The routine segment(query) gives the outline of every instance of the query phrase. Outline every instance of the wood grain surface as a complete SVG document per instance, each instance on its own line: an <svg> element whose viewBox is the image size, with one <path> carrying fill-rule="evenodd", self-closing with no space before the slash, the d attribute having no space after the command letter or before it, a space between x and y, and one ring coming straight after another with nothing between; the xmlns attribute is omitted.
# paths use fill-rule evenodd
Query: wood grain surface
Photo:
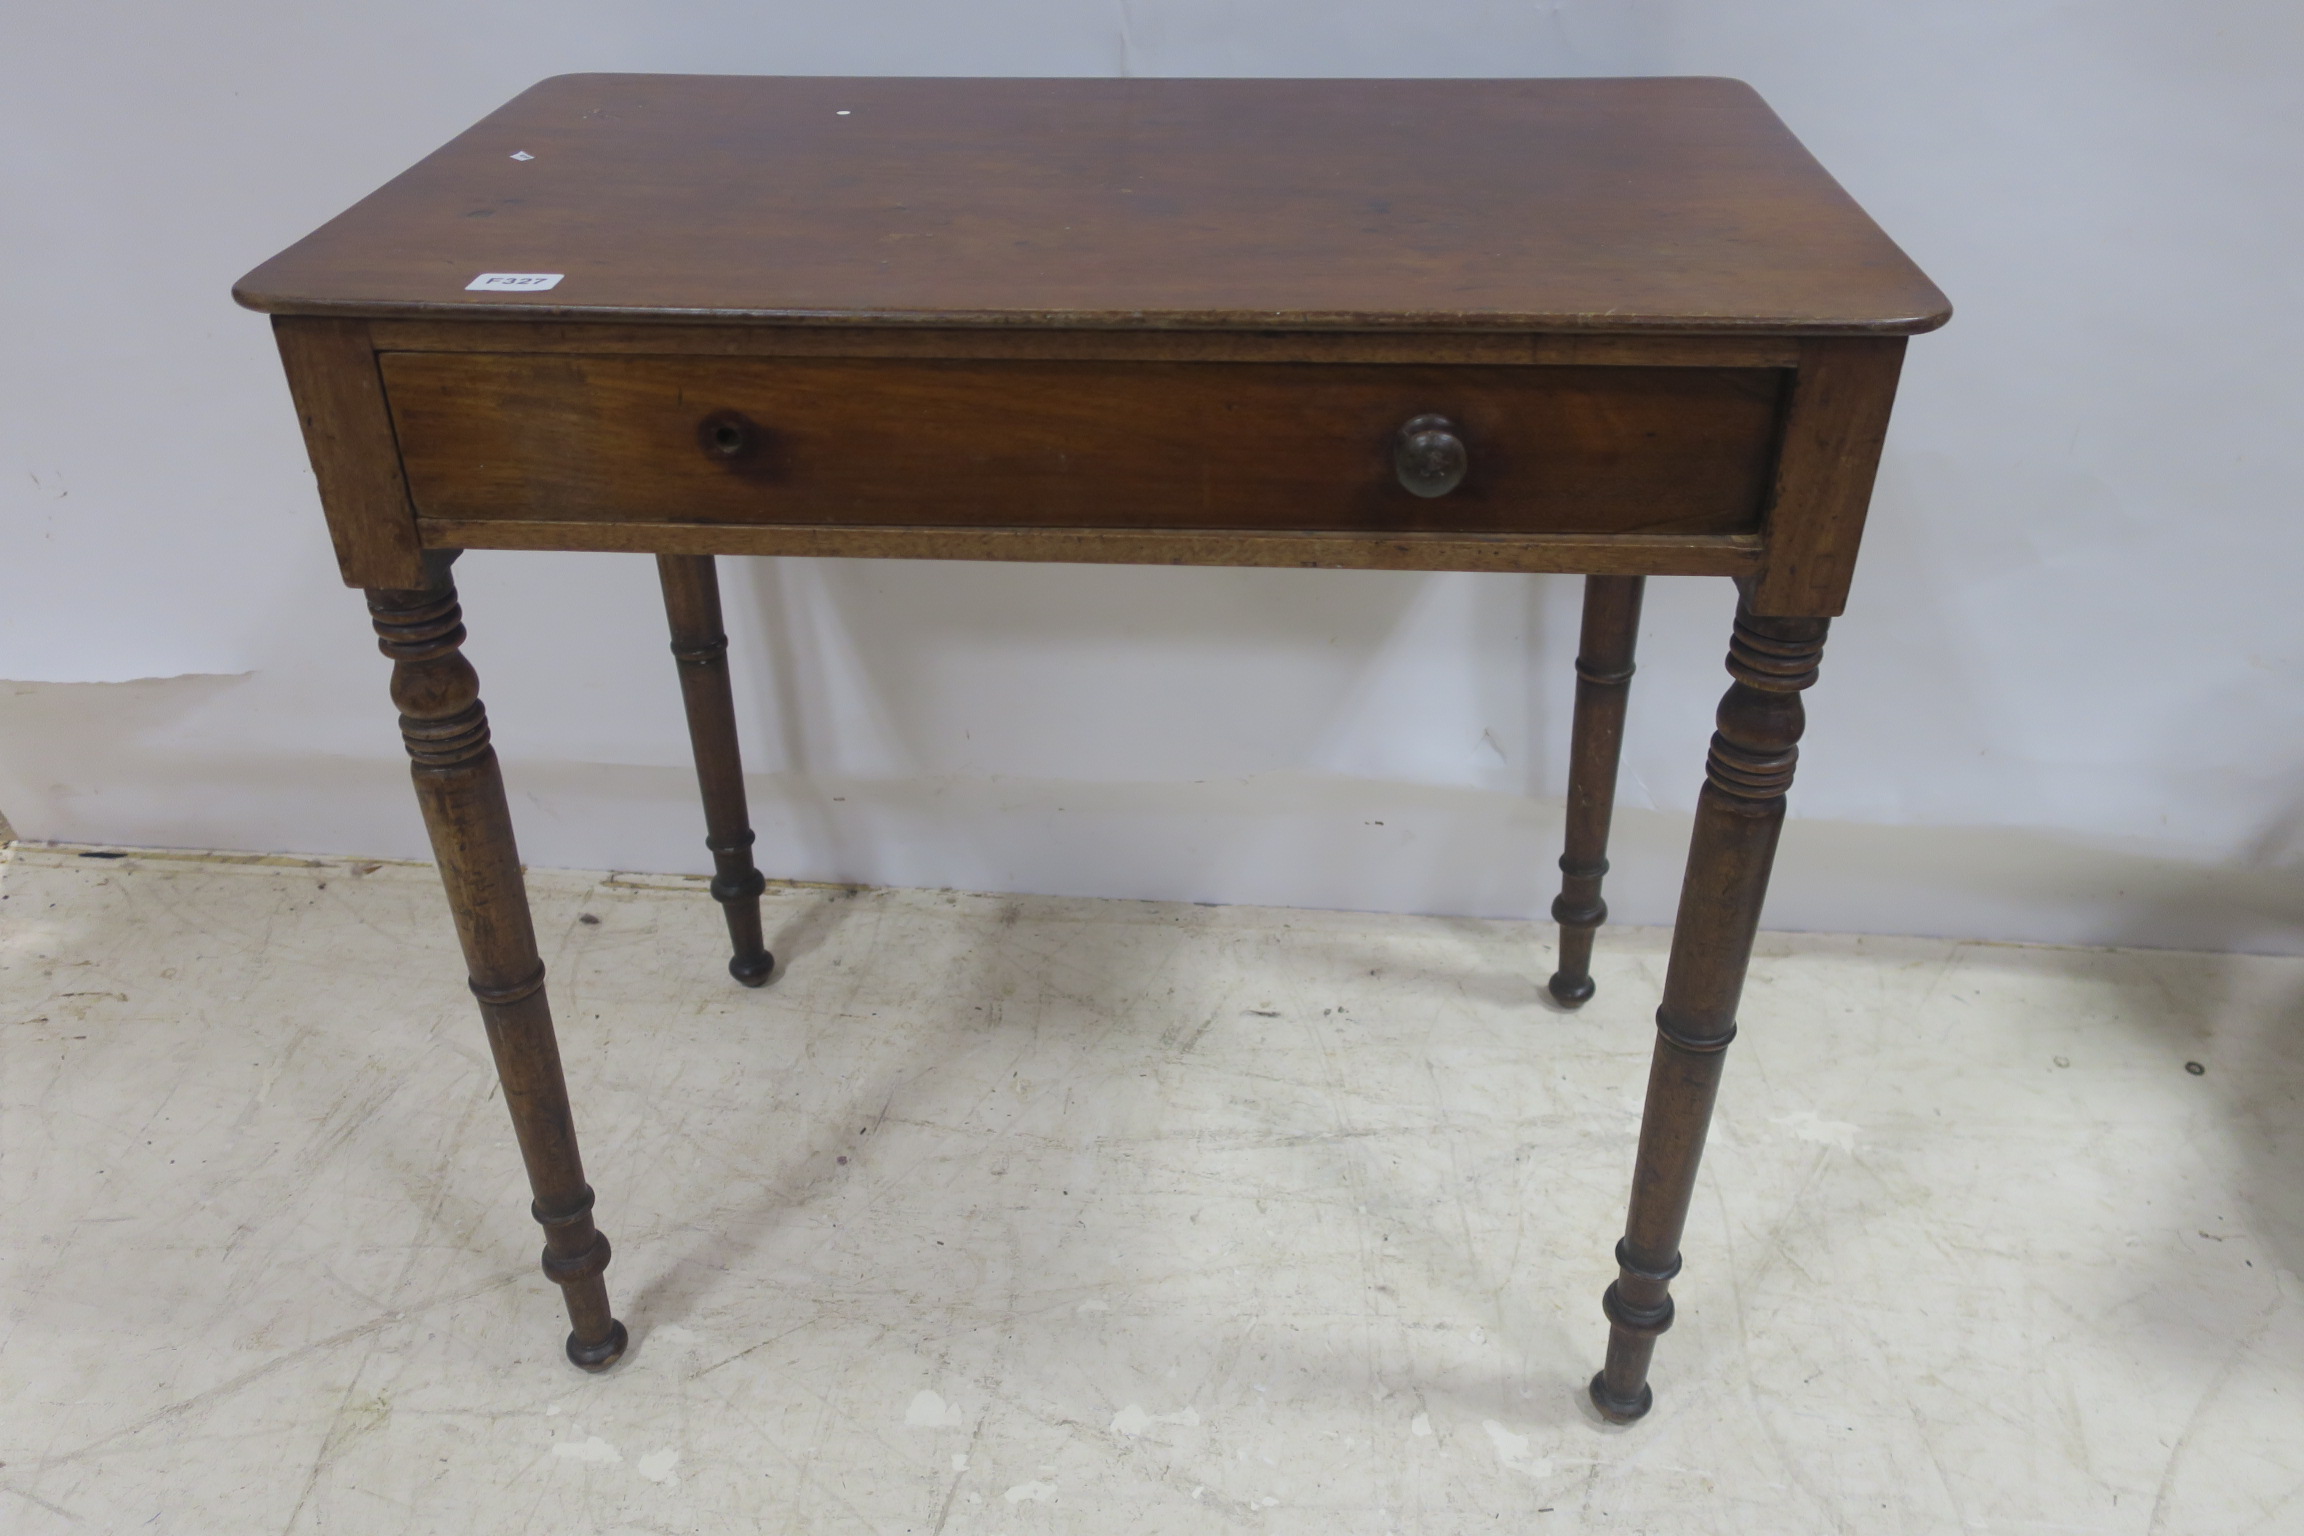
<svg viewBox="0 0 2304 1536"><path fill-rule="evenodd" d="M381 359L399 442L418 513L428 519L1141 528L1426 532L1739 533L1757 528L1768 489L1782 371L1755 369L1562 368L612 357L391 353ZM1427 500L1403 488L1390 455L1397 429L1428 412L1450 418L1469 447L1470 471L1456 490Z"/></svg>
<svg viewBox="0 0 2304 1536"><path fill-rule="evenodd" d="M589 74L546 79L241 282L240 302L270 312L1038 326L1913 333L1943 323L1947 302L1742 82L1703 78L1507 80L844 79ZM485 272L561 274L549 292L468 292L466 284Z"/></svg>
<svg viewBox="0 0 2304 1536"><path fill-rule="evenodd" d="M1767 565L1746 600L1758 614L1835 616L1844 611L1907 343L1901 338L1807 338L1787 406L1769 520Z"/></svg>
<svg viewBox="0 0 2304 1536"><path fill-rule="evenodd" d="M1760 333L1634 334L1467 331L1240 331L1098 328L1057 330L1009 327L775 325L449 316L364 322L378 350L737 356L1206 362L1387 363L1783 368L1799 365L1801 339Z"/></svg>
<svg viewBox="0 0 2304 1536"><path fill-rule="evenodd" d="M748 554L1588 573L1554 997L1570 1007L1593 995L1589 967L1645 575L1730 574L1742 591L1674 935L1603 1366L1588 1395L1609 1420L1641 1418L1707 1128L1740 998L1829 617L1844 606L1906 340L1945 321L1949 305L1742 83L1727 80L1333 81L825 79L588 75L548 79L241 282L235 297L274 319L345 579L366 588L437 856L572 1324L567 1358L603 1370L628 1344L603 1284L610 1246L594 1225L503 790L447 566L464 547L650 552L658 556L737 979L768 977L713 555ZM553 275L530 292L473 291L488 272Z"/></svg>
<svg viewBox="0 0 2304 1536"><path fill-rule="evenodd" d="M645 524L423 519L418 525L428 549L516 549L608 552L1292 568L1749 576L1760 568L1765 542L1757 535L1591 534L1402 534L1226 532L1197 530L700 524L683 522Z"/></svg>
<svg viewBox="0 0 2304 1536"><path fill-rule="evenodd" d="M367 323L356 319L277 317L273 329L343 579L354 587L415 588L427 580L423 553Z"/></svg>

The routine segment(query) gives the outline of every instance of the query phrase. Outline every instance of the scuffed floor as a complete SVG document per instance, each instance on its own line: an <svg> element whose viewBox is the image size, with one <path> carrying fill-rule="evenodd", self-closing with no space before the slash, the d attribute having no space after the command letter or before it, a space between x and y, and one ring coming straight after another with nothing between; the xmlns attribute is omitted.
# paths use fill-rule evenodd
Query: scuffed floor
<svg viewBox="0 0 2304 1536"><path fill-rule="evenodd" d="M430 870L348 862L240 861L18 848L0 883L0 1530L46 1532L1661 1532L2286 1532L2304 1530L2304 961L1771 936L1753 970L1647 1422L1616 1430L1587 1410L1666 936L1605 933L1596 1003L1574 1016L1541 1005L1550 930L1507 923L890 891L770 890L778 980L754 994L725 978L717 913L697 881L540 873L532 883L617 1301L635 1349L602 1379L569 1368L506 1122Z"/></svg>

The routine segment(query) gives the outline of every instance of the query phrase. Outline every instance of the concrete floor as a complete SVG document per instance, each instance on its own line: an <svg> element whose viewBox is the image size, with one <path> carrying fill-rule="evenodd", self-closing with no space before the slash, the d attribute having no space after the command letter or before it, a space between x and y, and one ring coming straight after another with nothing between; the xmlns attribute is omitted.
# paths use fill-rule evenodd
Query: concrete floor
<svg viewBox="0 0 2304 1536"><path fill-rule="evenodd" d="M1587 1409L1666 936L1604 934L1596 1003L1573 1016L1543 1006L1549 931L1508 923L886 891L770 890L779 979L757 994L724 979L716 911L695 880L539 874L532 883L630 1356L605 1378L575 1372L441 901L426 867L18 850L0 878L0 1530L44 1532L1768 1532L2290 1532L2304 1530L2304 1041L2304 960L1771 936L1754 967L1647 1422L1617 1430Z"/></svg>

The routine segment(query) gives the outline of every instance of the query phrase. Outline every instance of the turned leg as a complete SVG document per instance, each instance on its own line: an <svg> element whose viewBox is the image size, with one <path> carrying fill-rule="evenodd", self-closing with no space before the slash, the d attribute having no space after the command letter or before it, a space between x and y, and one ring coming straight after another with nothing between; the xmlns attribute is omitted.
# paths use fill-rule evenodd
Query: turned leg
<svg viewBox="0 0 2304 1536"><path fill-rule="evenodd" d="M570 1361L589 1370L603 1370L627 1347L626 1327L612 1316L603 1277L611 1247L592 1221L593 1192L585 1181L504 790L474 672L459 650L466 635L449 569L454 553L427 555L431 584L423 590L369 589L367 597L381 649L394 663L391 688L421 805L534 1197L532 1213L545 1230L544 1273L561 1287L573 1328L565 1345Z"/></svg>
<svg viewBox="0 0 2304 1536"><path fill-rule="evenodd" d="M1604 1369L1591 1381L1590 1397L1603 1415L1620 1423L1638 1419L1653 1402L1646 1378L1655 1342L1674 1319L1668 1284L1680 1269L1679 1244L1760 915L1805 718L1799 693L1814 682L1828 623L1827 619L1758 617L1739 608L1727 666L1734 680L1719 707L1699 800L1657 1029L1625 1236L1615 1251L1620 1273L1602 1301L1611 1329Z"/></svg>
<svg viewBox="0 0 2304 1536"><path fill-rule="evenodd" d="M760 899L765 883L751 856L755 835L749 824L715 567L712 556L658 555L658 564L707 824L707 845L716 863L710 890L723 907L733 946L729 972L744 985L758 987L768 979L774 963L763 942Z"/></svg>
<svg viewBox="0 0 2304 1536"><path fill-rule="evenodd" d="M1576 1008L1595 994L1589 969L1595 931L1607 918L1600 884L1609 867L1606 854L1645 578L1590 576L1586 580L1581 639L1576 665L1577 683L1560 894L1551 911L1559 928L1558 967L1547 985L1554 999Z"/></svg>

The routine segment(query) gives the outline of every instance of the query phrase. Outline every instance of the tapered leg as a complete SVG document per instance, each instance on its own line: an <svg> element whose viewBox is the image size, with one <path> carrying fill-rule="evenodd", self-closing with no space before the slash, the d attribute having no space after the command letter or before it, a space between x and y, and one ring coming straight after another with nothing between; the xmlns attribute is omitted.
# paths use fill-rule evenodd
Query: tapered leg
<svg viewBox="0 0 2304 1536"><path fill-rule="evenodd" d="M1607 918L1600 885L1608 867L1606 851L1618 775L1625 714L1644 587L1644 577L1591 576L1586 581L1579 654L1564 849L1560 862L1564 885L1551 910L1559 929L1558 966L1547 986L1555 999L1569 1007L1579 1006L1595 994L1589 970L1595 931Z"/></svg>
<svg viewBox="0 0 2304 1536"><path fill-rule="evenodd" d="M565 1345L570 1360L589 1370L604 1370L624 1353L628 1333L611 1313L603 1276L610 1258L610 1242L592 1223L593 1192L585 1181L504 790L474 672L460 652L465 633L449 568L452 552L428 557L432 582L423 590L368 590L367 597L381 649L394 663L392 687L415 784L534 1197L532 1213L545 1230L544 1272L561 1287L573 1329Z"/></svg>
<svg viewBox="0 0 2304 1536"><path fill-rule="evenodd" d="M764 985L774 965L763 941L760 901L765 882L751 855L755 835L749 824L715 567L712 556L658 555L658 563L672 638L671 648L678 663L694 757L707 823L707 846L714 856L716 872L710 890L723 907L732 943L731 974L747 987Z"/></svg>
<svg viewBox="0 0 2304 1536"><path fill-rule="evenodd" d="M1602 1301L1611 1329L1605 1365L1589 1387L1593 1402L1607 1418L1628 1423L1647 1412L1653 1399L1646 1379L1655 1341L1674 1320L1668 1284L1680 1269L1679 1244L1756 930L1805 720L1799 693L1814 682L1828 620L1756 617L1739 609L1727 665L1734 681L1721 702L1698 806L1661 1006L1625 1236L1615 1251L1620 1273Z"/></svg>

